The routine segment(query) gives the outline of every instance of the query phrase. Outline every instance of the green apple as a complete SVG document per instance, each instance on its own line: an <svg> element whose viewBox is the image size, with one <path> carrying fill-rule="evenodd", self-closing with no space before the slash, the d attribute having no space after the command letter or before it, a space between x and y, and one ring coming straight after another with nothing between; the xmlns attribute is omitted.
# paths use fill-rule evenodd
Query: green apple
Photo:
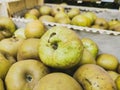
<svg viewBox="0 0 120 90"><path fill-rule="evenodd" d="M15 58L10 55L6 54L4 54L0 53L0 78L4 79L5 78L8 71L12 64L16 62Z"/></svg>
<svg viewBox="0 0 120 90"><path fill-rule="evenodd" d="M11 18L2 16L0 18L0 40L7 37L11 37L16 29L15 25Z"/></svg>
<svg viewBox="0 0 120 90"><path fill-rule="evenodd" d="M25 28L19 28L14 32L14 36L17 38L21 38L26 39L25 34Z"/></svg>
<svg viewBox="0 0 120 90"><path fill-rule="evenodd" d="M79 64L81 65L86 64L96 64L96 62L95 58L90 52L90 51L85 48L84 47L83 55Z"/></svg>
<svg viewBox="0 0 120 90"><path fill-rule="evenodd" d="M111 26L116 24L119 23L120 23L118 20L112 20L108 21L109 27L111 27Z"/></svg>
<svg viewBox="0 0 120 90"><path fill-rule="evenodd" d="M20 45L17 53L17 59L18 61L26 59L38 59L39 61L38 49L39 39L35 38L31 38L24 40L24 41L21 45L21 47Z"/></svg>
<svg viewBox="0 0 120 90"><path fill-rule="evenodd" d="M25 37L28 38L39 38L45 33L45 29L44 25L41 21L37 20L33 20L35 21L28 22L26 25L25 30Z"/></svg>
<svg viewBox="0 0 120 90"><path fill-rule="evenodd" d="M28 9L28 13L34 15L38 18L40 15L40 13L38 9L34 8L29 10Z"/></svg>
<svg viewBox="0 0 120 90"><path fill-rule="evenodd" d="M116 71L119 64L119 62L118 58L114 55L106 53L103 53L99 55L98 56L96 59L97 66L98 65L102 67L107 70L109 70Z"/></svg>
<svg viewBox="0 0 120 90"><path fill-rule="evenodd" d="M87 17L91 20L91 24L93 24L97 17L95 13L93 12L89 12L91 11L83 13L83 15Z"/></svg>
<svg viewBox="0 0 120 90"><path fill-rule="evenodd" d="M53 9L49 6L44 5L40 7L39 10L41 15L50 15L50 14L52 10Z"/></svg>
<svg viewBox="0 0 120 90"><path fill-rule="evenodd" d="M119 74L115 71L107 71L110 76L111 76L114 81L116 80L118 76L120 76L120 74Z"/></svg>
<svg viewBox="0 0 120 90"><path fill-rule="evenodd" d="M93 57L97 58L96 57L98 54L99 50L98 46L92 39L88 38L85 38L85 37L81 39L84 47L93 55Z"/></svg>
<svg viewBox="0 0 120 90"><path fill-rule="evenodd" d="M28 13L26 13L24 17L25 19L36 20L38 19L35 15Z"/></svg>
<svg viewBox="0 0 120 90"><path fill-rule="evenodd" d="M52 16L54 16L59 12L65 12L64 6L63 8L61 5L56 5L56 6L52 8L51 13Z"/></svg>
<svg viewBox="0 0 120 90"><path fill-rule="evenodd" d="M72 23L71 22L71 21L68 16L67 13L63 12L59 12L55 15L55 19L57 23L68 24Z"/></svg>
<svg viewBox="0 0 120 90"><path fill-rule="evenodd" d="M39 20L43 22L45 21L48 22L55 22L55 18L52 16L48 15L44 15L40 17L39 16Z"/></svg>
<svg viewBox="0 0 120 90"><path fill-rule="evenodd" d="M105 29L99 25L95 25L95 24L90 27L93 28L100 30Z"/></svg>
<svg viewBox="0 0 120 90"><path fill-rule="evenodd" d="M109 27L109 29L113 31L117 31L120 32L120 22L118 23L117 23Z"/></svg>
<svg viewBox="0 0 120 90"><path fill-rule="evenodd" d="M95 25L99 25L100 27L104 29L108 29L109 25L108 26L108 21L104 18L99 18L97 17L94 22Z"/></svg>
<svg viewBox="0 0 120 90"><path fill-rule="evenodd" d="M5 90L4 86L3 81L4 80L0 79L0 90Z"/></svg>
<svg viewBox="0 0 120 90"><path fill-rule="evenodd" d="M50 28L41 38L39 44L39 56L42 62L47 65L51 67L57 68L61 68L63 69L72 67L79 63L81 59L83 51L83 45L80 38L79 37L75 32L68 28L61 26L57 26Z"/></svg>
<svg viewBox="0 0 120 90"><path fill-rule="evenodd" d="M74 16L71 22L72 25L82 26L89 27L91 24L91 20L87 17L81 14L78 15L75 16L75 18Z"/></svg>
<svg viewBox="0 0 120 90"><path fill-rule="evenodd" d="M83 90L80 84L72 77L64 73L56 72L57 73L53 72L55 73L48 74L42 78L40 80L33 90Z"/></svg>
<svg viewBox="0 0 120 90"><path fill-rule="evenodd" d="M47 67L39 61L32 59L27 59L29 60L25 60L14 63L10 68L6 76L5 81L6 89L9 90L33 90L34 87L42 77L49 73L49 71Z"/></svg>
<svg viewBox="0 0 120 90"><path fill-rule="evenodd" d="M117 69L117 71L120 75L120 63L119 62Z"/></svg>
<svg viewBox="0 0 120 90"><path fill-rule="evenodd" d="M75 16L79 14L80 14L80 10L77 8L73 8L69 10L67 14L68 14L69 18L71 19Z"/></svg>
<svg viewBox="0 0 120 90"><path fill-rule="evenodd" d="M120 90L120 77L119 75L115 81L116 87L117 85L117 90Z"/></svg>
<svg viewBox="0 0 120 90"><path fill-rule="evenodd" d="M24 39L13 37L9 38L6 38L0 41L0 52L2 52L4 54L8 54L16 58L18 50L18 49L22 43L23 43Z"/></svg>
<svg viewBox="0 0 120 90"><path fill-rule="evenodd" d="M61 4L60 2L60 6L65 6L69 5L65 2L62 2Z"/></svg>

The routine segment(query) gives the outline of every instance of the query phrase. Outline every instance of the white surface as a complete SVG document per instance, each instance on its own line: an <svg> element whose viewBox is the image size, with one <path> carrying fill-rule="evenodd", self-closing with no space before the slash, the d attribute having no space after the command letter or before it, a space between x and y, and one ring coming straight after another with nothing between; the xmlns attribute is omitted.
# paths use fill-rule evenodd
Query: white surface
<svg viewBox="0 0 120 90"><path fill-rule="evenodd" d="M103 2L114 2L114 0L100 0Z"/></svg>

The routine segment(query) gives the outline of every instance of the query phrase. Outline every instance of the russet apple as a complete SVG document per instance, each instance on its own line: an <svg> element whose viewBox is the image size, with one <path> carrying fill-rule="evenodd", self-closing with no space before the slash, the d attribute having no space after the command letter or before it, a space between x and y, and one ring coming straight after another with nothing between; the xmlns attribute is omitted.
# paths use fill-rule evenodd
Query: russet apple
<svg viewBox="0 0 120 90"><path fill-rule="evenodd" d="M61 69L73 67L74 66L80 62L82 56L83 50L83 45L79 37L75 32L68 28L61 26L57 26L50 28L41 38L39 44L39 56L42 62L47 65L51 67L58 68L63 68Z"/></svg>
<svg viewBox="0 0 120 90"><path fill-rule="evenodd" d="M79 65L88 64L96 64L96 62L95 58L90 52L90 51L85 48L84 49L83 54L80 62Z"/></svg>
<svg viewBox="0 0 120 90"><path fill-rule="evenodd" d="M74 25L80 26L89 27L91 24L91 20L87 17L81 14L77 15L76 16L72 18L71 24Z"/></svg>
<svg viewBox="0 0 120 90"><path fill-rule="evenodd" d="M2 16L0 18L0 40L4 38L6 38L11 37L16 29L16 27L14 23L11 18L6 17Z"/></svg>
<svg viewBox="0 0 120 90"><path fill-rule="evenodd" d="M82 13L83 15L87 17L91 20L91 24L93 24L97 17L95 13L93 12L89 12L91 11Z"/></svg>
<svg viewBox="0 0 120 90"><path fill-rule="evenodd" d="M23 43L24 39L20 38L12 37L10 38L6 38L1 40L0 43L0 52L4 54L8 54L16 58L18 49L21 44Z"/></svg>
<svg viewBox="0 0 120 90"><path fill-rule="evenodd" d="M65 12L64 6L63 8L61 5L55 5L57 6L53 7L52 6L51 15L54 16L59 12Z"/></svg>
<svg viewBox="0 0 120 90"><path fill-rule="evenodd" d="M24 60L14 63L9 70L6 76L5 80L6 90L33 90L33 89L40 79L44 76L49 73L49 71L47 67L39 61L32 59L28 59L30 60Z"/></svg>
<svg viewBox="0 0 120 90"><path fill-rule="evenodd" d="M39 60L38 50L39 40L41 39L34 38L30 38L25 40L24 41L19 48L17 54L17 61L18 61L26 59L38 59Z"/></svg>
<svg viewBox="0 0 120 90"><path fill-rule="evenodd" d="M82 42L84 47L92 54L95 59L98 54L99 50L99 48L96 42L95 43L92 39L85 37L81 39Z"/></svg>
<svg viewBox="0 0 120 90"><path fill-rule="evenodd" d="M67 14L68 14L69 18L71 19L75 16L79 14L80 14L80 10L77 8L73 8L69 10Z"/></svg>
<svg viewBox="0 0 120 90"><path fill-rule="evenodd" d="M44 15L40 17L39 16L39 20L43 22L56 22L54 17L49 15Z"/></svg>
<svg viewBox="0 0 120 90"><path fill-rule="evenodd" d="M34 8L32 9L30 9L27 13L34 15L38 18L40 15L40 13L38 9Z"/></svg>
<svg viewBox="0 0 120 90"><path fill-rule="evenodd" d="M27 12L24 16L25 19L36 20L38 19L35 15L28 13Z"/></svg>
<svg viewBox="0 0 120 90"><path fill-rule="evenodd" d="M63 12L59 12L55 15L55 19L57 23L68 24L72 23L71 22L70 18L68 17L67 13Z"/></svg>
<svg viewBox="0 0 120 90"><path fill-rule="evenodd" d="M12 64L16 62L15 58L8 54L4 54L0 53L0 78L4 79L5 78L8 71Z"/></svg>
<svg viewBox="0 0 120 90"><path fill-rule="evenodd" d="M49 6L43 5L41 7L40 5L39 11L41 15L50 15L50 14L52 10L53 9Z"/></svg>
<svg viewBox="0 0 120 90"><path fill-rule="evenodd" d="M45 32L45 28L43 23L42 22L38 20L33 20L35 21L32 21L26 24L25 31L25 37L28 38L40 38Z"/></svg>
<svg viewBox="0 0 120 90"><path fill-rule="evenodd" d="M38 83L33 90L83 90L80 84L72 77L64 73L58 72L54 73L56 72L49 74L48 74L42 78L41 79Z"/></svg>
<svg viewBox="0 0 120 90"><path fill-rule="evenodd" d="M25 34L25 28L18 28L14 33L14 37L19 38L21 38L26 39Z"/></svg>

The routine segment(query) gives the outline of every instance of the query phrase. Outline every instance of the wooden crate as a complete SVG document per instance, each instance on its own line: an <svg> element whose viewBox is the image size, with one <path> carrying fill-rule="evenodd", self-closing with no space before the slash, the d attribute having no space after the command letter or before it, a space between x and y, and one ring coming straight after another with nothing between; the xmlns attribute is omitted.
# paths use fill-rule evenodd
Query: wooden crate
<svg viewBox="0 0 120 90"><path fill-rule="evenodd" d="M32 8L36 6L44 4L44 0L8 0L8 3L7 1L5 2L0 2L0 16L12 16L13 14L22 10Z"/></svg>

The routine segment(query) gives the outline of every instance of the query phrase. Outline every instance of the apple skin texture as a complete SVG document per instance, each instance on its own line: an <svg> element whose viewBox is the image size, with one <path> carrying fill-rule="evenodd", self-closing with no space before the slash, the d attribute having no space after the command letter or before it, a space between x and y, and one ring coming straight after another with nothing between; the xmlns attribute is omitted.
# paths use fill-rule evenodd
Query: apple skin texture
<svg viewBox="0 0 120 90"><path fill-rule="evenodd" d="M98 56L99 49L98 45L91 39L89 38L82 38L81 40L83 44L84 47L96 58L97 54Z"/></svg>
<svg viewBox="0 0 120 90"><path fill-rule="evenodd" d="M101 67L97 65L93 64L83 64L85 65L80 66L75 72L73 76L83 87L84 90L117 90L116 87L116 86L113 80L110 75L109 75L107 71L106 71Z"/></svg>
<svg viewBox="0 0 120 90"><path fill-rule="evenodd" d="M0 78L4 79L5 78L8 71L12 64L16 62L16 61L13 56L9 55L10 54L5 54L5 55L1 53L0 54Z"/></svg>
<svg viewBox="0 0 120 90"><path fill-rule="evenodd" d="M54 27L53 27L46 32L41 38L39 44L39 52L40 60L45 64L48 66L56 68L60 68L63 69L72 67L79 63L81 59L83 51L83 45L80 39L75 32L65 27L60 26L56 26Z"/></svg>
<svg viewBox="0 0 120 90"><path fill-rule="evenodd" d="M4 86L3 81L4 80L0 79L0 90L4 90Z"/></svg>
<svg viewBox="0 0 120 90"><path fill-rule="evenodd" d="M7 17L1 16L0 19L0 40L2 40L2 39L7 37L11 37L14 32L16 28L14 22L12 21L13 20Z"/></svg>
<svg viewBox="0 0 120 90"><path fill-rule="evenodd" d="M49 71L47 67L39 61L32 59L27 59L29 60L25 60L17 62L14 64L13 64L9 70L5 79L6 88L8 88L5 90L32 90L38 82L42 77L49 73Z"/></svg>
<svg viewBox="0 0 120 90"><path fill-rule="evenodd" d="M33 90L84 90L82 88L76 80L72 77L64 73L56 72L48 74L41 79L40 79L38 83Z"/></svg>

